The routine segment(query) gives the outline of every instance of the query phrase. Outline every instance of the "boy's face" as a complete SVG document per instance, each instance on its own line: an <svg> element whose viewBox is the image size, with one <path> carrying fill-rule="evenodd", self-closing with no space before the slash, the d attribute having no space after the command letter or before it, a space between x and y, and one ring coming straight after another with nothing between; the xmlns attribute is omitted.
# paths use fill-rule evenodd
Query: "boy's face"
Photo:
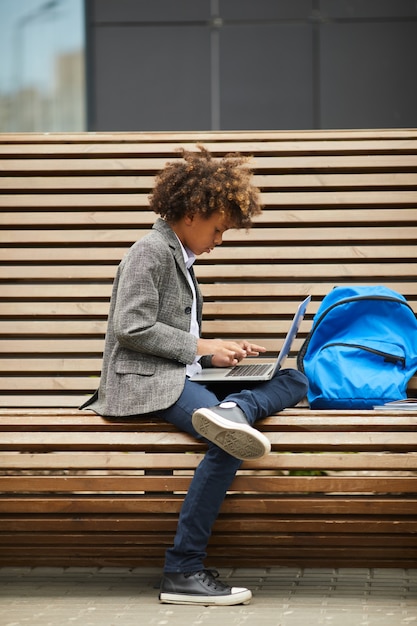
<svg viewBox="0 0 417 626"><path fill-rule="evenodd" d="M199 255L205 252L209 253L215 246L221 245L224 232L230 228L223 213L216 211L207 220L198 214L185 217L182 225L181 232L177 233L183 244L192 251L195 255Z"/></svg>

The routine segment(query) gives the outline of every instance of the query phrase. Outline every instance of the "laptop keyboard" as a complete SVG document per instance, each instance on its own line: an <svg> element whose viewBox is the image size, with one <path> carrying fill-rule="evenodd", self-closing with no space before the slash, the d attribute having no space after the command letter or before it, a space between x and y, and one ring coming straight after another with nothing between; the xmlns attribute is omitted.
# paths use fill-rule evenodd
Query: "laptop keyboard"
<svg viewBox="0 0 417 626"><path fill-rule="evenodd" d="M262 375L270 369L270 364L252 364L250 365L241 365L234 367L231 371L226 374L227 377L232 376L257 376Z"/></svg>

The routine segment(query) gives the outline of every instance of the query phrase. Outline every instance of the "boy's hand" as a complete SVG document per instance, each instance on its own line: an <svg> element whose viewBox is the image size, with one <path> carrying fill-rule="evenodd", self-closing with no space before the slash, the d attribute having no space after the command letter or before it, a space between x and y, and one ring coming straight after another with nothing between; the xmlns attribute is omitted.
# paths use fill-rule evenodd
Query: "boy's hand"
<svg viewBox="0 0 417 626"><path fill-rule="evenodd" d="M245 340L232 341L217 339L199 339L198 344L198 355L212 355L212 365L218 367L227 367L234 366L244 358L248 356L257 356L261 352L265 352L267 348L252 343Z"/></svg>

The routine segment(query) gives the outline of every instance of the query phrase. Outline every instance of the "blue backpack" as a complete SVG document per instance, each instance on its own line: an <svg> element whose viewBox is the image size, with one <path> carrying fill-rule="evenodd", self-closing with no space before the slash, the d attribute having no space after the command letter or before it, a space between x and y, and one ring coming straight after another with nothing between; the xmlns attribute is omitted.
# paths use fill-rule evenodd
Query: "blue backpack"
<svg viewBox="0 0 417 626"><path fill-rule="evenodd" d="M366 409L392 401L406 398L407 382L417 370L417 318L403 295L383 286L335 287L323 300L313 320L313 326L301 348L297 358L298 369L304 372L309 381L308 399L311 408L332 409Z"/></svg>

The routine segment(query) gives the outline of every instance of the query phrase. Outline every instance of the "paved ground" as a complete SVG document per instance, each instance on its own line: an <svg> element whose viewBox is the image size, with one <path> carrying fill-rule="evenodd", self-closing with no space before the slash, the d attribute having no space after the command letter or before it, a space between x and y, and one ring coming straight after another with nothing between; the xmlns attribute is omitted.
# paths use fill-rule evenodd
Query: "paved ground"
<svg viewBox="0 0 417 626"><path fill-rule="evenodd" d="M309 569L285 568L221 570L221 577L238 586L246 586L252 589L254 596L250 605L230 607L198 607L163 605L158 602L157 593L160 571L151 569L90 569L2 568L0 572L0 626L222 626L334 626L417 626L417 570L389 569Z"/></svg>

